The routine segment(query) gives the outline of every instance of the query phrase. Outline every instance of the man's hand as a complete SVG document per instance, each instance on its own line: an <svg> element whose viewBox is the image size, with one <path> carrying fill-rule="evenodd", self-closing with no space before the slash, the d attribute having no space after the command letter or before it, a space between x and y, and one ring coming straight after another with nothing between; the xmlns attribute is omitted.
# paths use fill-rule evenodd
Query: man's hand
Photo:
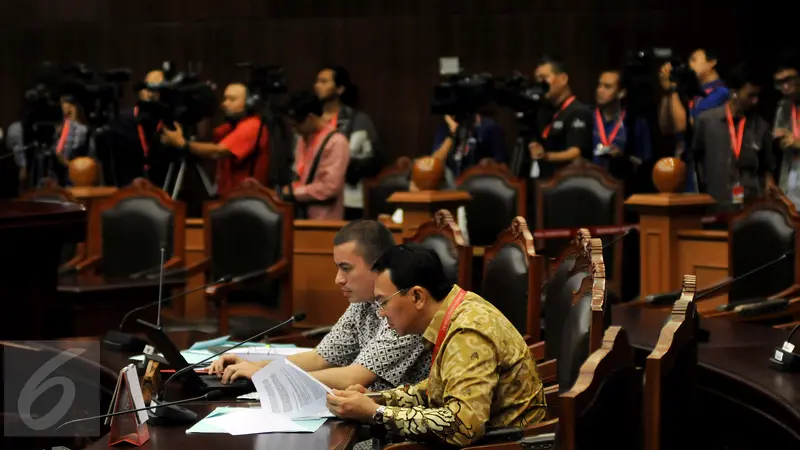
<svg viewBox="0 0 800 450"><path fill-rule="evenodd" d="M360 392L349 390L344 391L338 390L333 390L333 394L327 394L327 406L330 412L340 418L354 420L362 422L371 422L374 415L377 410L379 405Z"/></svg>
<svg viewBox="0 0 800 450"><path fill-rule="evenodd" d="M161 139L162 144L174 147L180 148L184 147L186 143L181 126L177 123L174 123L175 131L165 128L162 130Z"/></svg>
<svg viewBox="0 0 800 450"><path fill-rule="evenodd" d="M209 374L222 376L223 372L226 366L240 363L245 361L245 360L233 354L224 354L213 362L209 367Z"/></svg>
<svg viewBox="0 0 800 450"><path fill-rule="evenodd" d="M355 385L349 386L346 390L346 391L357 392L363 394L369 391L363 386L359 384Z"/></svg>
<svg viewBox="0 0 800 450"><path fill-rule="evenodd" d="M444 118L450 132L452 135L457 130L458 124L455 120L451 115L445 115Z"/></svg>
<svg viewBox="0 0 800 450"><path fill-rule="evenodd" d="M662 89L666 91L670 91L676 87L676 83L671 81L670 82L670 77L672 68L671 63L667 62L661 67L659 75L659 79Z"/></svg>
<svg viewBox="0 0 800 450"><path fill-rule="evenodd" d="M779 141L780 148L784 150L791 147L800 147L800 141L790 130L786 129L779 129L775 131L775 136Z"/></svg>
<svg viewBox="0 0 800 450"><path fill-rule="evenodd" d="M623 151L617 146L616 145L612 145L609 153L611 157L615 158L623 155Z"/></svg>
<svg viewBox="0 0 800 450"><path fill-rule="evenodd" d="M224 385L230 383L240 378L251 379L254 374L263 368L260 364L247 361L242 361L242 362L227 366L224 370L221 381Z"/></svg>
<svg viewBox="0 0 800 450"><path fill-rule="evenodd" d="M532 160L539 160L545 158L545 151L541 143L535 142L531 142L529 145L529 149Z"/></svg>

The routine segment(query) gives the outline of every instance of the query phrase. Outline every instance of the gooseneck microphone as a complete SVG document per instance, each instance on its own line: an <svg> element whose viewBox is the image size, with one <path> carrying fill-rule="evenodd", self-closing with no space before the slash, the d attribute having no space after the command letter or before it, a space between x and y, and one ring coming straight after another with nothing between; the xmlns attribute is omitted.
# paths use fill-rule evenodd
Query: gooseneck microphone
<svg viewBox="0 0 800 450"><path fill-rule="evenodd" d="M292 323L303 321L307 315L303 312L300 312L293 315L292 317L281 323L257 334L224 350L214 354L194 364L189 365L173 373L164 383L161 390L160 398L164 398L169 384L173 379L191 370L193 370L200 365L205 363L229 351L239 347L247 343L258 339L268 334L273 331ZM145 326L152 326L152 325L139 319L136 321Z"/></svg>
<svg viewBox="0 0 800 450"><path fill-rule="evenodd" d="M107 345L111 349L123 351L141 351L147 343L143 340L137 337L127 333L123 333L122 330L128 318L135 313L152 307L164 302L221 284L230 282L233 277L226 275L215 281L200 287L194 288L172 296L165 299L161 299L135 308L126 313L121 320L117 330L111 330L104 335L103 343Z"/></svg>
<svg viewBox="0 0 800 450"><path fill-rule="evenodd" d="M637 228L633 227L631 227L626 230L623 234L619 236L607 243L602 246L602 250L608 248L612 246L623 239L634 231L637 231Z"/></svg>
<svg viewBox="0 0 800 450"><path fill-rule="evenodd" d="M152 414L153 413L157 414L163 408L180 404L203 400L212 401L220 399L223 395L222 391L218 390L213 390L201 396L167 403L163 403L153 406L143 408L120 411L107 414L76 419L71 420L63 423L56 428L56 431L63 427L71 424L90 420L99 419L133 413L145 410Z"/></svg>

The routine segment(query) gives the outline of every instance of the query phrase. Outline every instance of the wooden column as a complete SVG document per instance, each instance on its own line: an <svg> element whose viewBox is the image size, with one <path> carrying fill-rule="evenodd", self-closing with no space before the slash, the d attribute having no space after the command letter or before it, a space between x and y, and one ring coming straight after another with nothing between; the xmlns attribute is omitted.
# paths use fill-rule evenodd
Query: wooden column
<svg viewBox="0 0 800 450"><path fill-rule="evenodd" d="M702 229L702 218L710 205L716 203L708 194L687 194L661 193L659 194L635 194L626 201L626 205L640 215L641 287L641 296L678 290L681 288L682 278L680 271L679 238L679 230Z"/></svg>
<svg viewBox="0 0 800 450"><path fill-rule="evenodd" d="M428 190L413 192L397 192L388 197L387 202L403 210L403 238L412 236L420 224L432 220L436 211L443 209L450 211L453 217L457 217L457 211L458 207L466 205L472 198L469 193L462 191L439 191Z"/></svg>

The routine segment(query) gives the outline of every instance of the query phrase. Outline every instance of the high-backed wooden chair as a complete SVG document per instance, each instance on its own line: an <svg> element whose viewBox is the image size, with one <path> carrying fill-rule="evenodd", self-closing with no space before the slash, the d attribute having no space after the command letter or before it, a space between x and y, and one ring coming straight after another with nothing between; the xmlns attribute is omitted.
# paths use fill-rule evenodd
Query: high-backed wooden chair
<svg viewBox="0 0 800 450"><path fill-rule="evenodd" d="M526 190L525 181L514 177L506 166L502 165L491 159L482 159L479 164L468 169L460 175L456 181L456 188L471 194L473 200L466 205L467 229L471 245L478 246L485 246L492 245L500 234L516 216L526 217Z"/></svg>
<svg viewBox="0 0 800 450"><path fill-rule="evenodd" d="M692 275L685 275L683 281L682 296L674 305L669 320L662 329L654 351L647 357L645 365L644 398L644 450L663 450L696 448L700 431L694 416L695 402L697 356L697 330L698 324L695 305L693 301L696 288L696 278ZM697 428L693 433L692 427Z"/></svg>
<svg viewBox="0 0 800 450"><path fill-rule="evenodd" d="M536 182L537 202L536 229L556 229L622 225L624 218L624 184L614 178L603 168L581 158L556 171L551 179ZM604 251L604 260L606 264L609 288L615 295L620 296L622 260L623 239ZM540 240L536 243L545 245L542 252L551 256L559 254L568 243L563 239Z"/></svg>
<svg viewBox="0 0 800 450"><path fill-rule="evenodd" d="M405 242L414 242L430 248L436 252L439 257L449 282L456 284L466 290L471 289L472 259L472 249L468 246L460 228L448 210L441 210L436 212L433 220L426 222L419 226L414 235L405 239Z"/></svg>
<svg viewBox="0 0 800 450"><path fill-rule="evenodd" d="M41 187L31 190L22 193L19 198L22 200L39 201L43 202L80 203L68 190L60 186L57 181L51 178L45 178ZM62 251L60 271L65 272L76 265L86 257L86 244L82 242L80 243L67 243L62 246Z"/></svg>
<svg viewBox="0 0 800 450"><path fill-rule="evenodd" d="M741 321L771 321L794 316L800 317L800 240L797 235L800 230L800 217L792 202L778 190L768 189L764 197L749 202L729 223L728 251L729 255L729 277L717 284L698 292L695 301L701 315L718 317ZM648 296L638 304L668 309L679 297L679 291ZM720 302L719 295L728 294L728 303ZM731 279L743 276L747 278L728 284Z"/></svg>
<svg viewBox="0 0 800 450"><path fill-rule="evenodd" d="M559 428L556 439L558 448L566 450L599 449L637 450L641 448L639 432L640 428L635 425L640 419L641 377L637 373L634 360L634 352L623 329L617 326L611 326L604 334L601 348L593 353L580 368L580 373L576 382L569 390L560 396Z"/></svg>
<svg viewBox="0 0 800 450"><path fill-rule="evenodd" d="M98 253L90 255L73 266L72 270L80 273L90 271L95 271L107 277L136 277L158 272L161 266L161 249L165 248L165 270L183 266L185 259L185 206L182 202L172 200L167 193L143 178L137 178L132 184L117 191L91 211L88 227L88 248L100 249Z"/></svg>
<svg viewBox="0 0 800 450"><path fill-rule="evenodd" d="M409 183L412 163L410 158L406 157L400 157L394 164L383 169L373 178L366 178L363 183L364 217L376 219L382 214L392 214L395 210L397 206L389 204L386 200L395 192L404 192L409 190Z"/></svg>
<svg viewBox="0 0 800 450"><path fill-rule="evenodd" d="M537 342L541 340L541 309L542 285L544 274L544 262L542 257L535 252L533 238L523 217L517 217L511 222L511 226L500 233L494 244L485 251L483 276L482 297L497 307L529 342Z"/></svg>
<svg viewBox="0 0 800 450"><path fill-rule="evenodd" d="M274 192L262 186L254 179L247 179L238 186L226 197L220 201L208 202L204 205L204 230L206 259L193 270L205 270L213 280L228 276L233 277L232 281L206 289L207 298L216 306L219 324L219 332L224 335L231 333L239 337L246 337L268 328L290 317L293 313L292 291L293 205L279 200Z"/></svg>

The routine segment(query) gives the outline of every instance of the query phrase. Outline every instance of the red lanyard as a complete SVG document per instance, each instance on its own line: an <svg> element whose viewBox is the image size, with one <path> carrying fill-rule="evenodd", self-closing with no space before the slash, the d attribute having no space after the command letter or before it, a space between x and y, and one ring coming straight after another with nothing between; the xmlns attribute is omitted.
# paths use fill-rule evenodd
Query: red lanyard
<svg viewBox="0 0 800 450"><path fill-rule="evenodd" d="M137 124L137 129L140 142L145 157L148 157L149 153L149 145L146 138L142 124ZM164 123L160 121L157 126L156 131L161 131ZM134 117L138 117L138 106L134 108Z"/></svg>
<svg viewBox="0 0 800 450"><path fill-rule="evenodd" d="M798 117L796 105L793 104L792 107L791 115L792 121L792 131L795 136L796 137L800 138L800 120L798 120Z"/></svg>
<svg viewBox="0 0 800 450"><path fill-rule="evenodd" d="M448 331L453 313L465 298L467 291L460 288L448 309L443 319L432 354L432 368L435 363L440 347L444 340Z"/></svg>
<svg viewBox="0 0 800 450"><path fill-rule="evenodd" d="M625 115L625 111L622 111L618 119L617 123L608 137L606 135L605 125L600 112L599 108L596 108L596 122L598 125L598 132L600 140L603 146L608 147L613 143L623 123Z"/></svg>
<svg viewBox="0 0 800 450"><path fill-rule="evenodd" d="M728 123L732 148L737 160L740 154L743 140L743 136L746 120L744 117L738 122L738 130L735 129L734 124L733 116L729 105L726 105L726 115Z"/></svg>
<svg viewBox="0 0 800 450"><path fill-rule="evenodd" d="M556 120L562 111L563 112L575 99L574 95L564 101L561 106L559 110L556 112L551 121L544 129L541 136L545 139L547 139L550 133L551 128L553 124Z"/></svg>
<svg viewBox="0 0 800 450"><path fill-rule="evenodd" d="M70 128L70 120L66 119L62 127L60 138L57 145L56 150L56 154L60 154L63 152L69 132Z"/></svg>

